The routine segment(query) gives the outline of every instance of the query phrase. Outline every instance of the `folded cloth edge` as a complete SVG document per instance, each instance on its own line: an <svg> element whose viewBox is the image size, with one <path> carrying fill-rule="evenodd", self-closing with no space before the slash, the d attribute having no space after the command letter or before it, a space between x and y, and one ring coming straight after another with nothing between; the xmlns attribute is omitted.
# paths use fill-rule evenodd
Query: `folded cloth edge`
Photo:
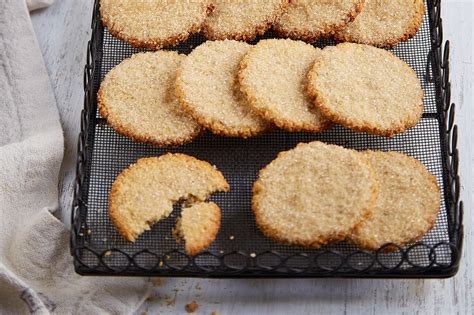
<svg viewBox="0 0 474 315"><path fill-rule="evenodd" d="M38 9L45 8L51 5L54 1L55 0L26 0L27 6L30 11L36 10Z"/></svg>

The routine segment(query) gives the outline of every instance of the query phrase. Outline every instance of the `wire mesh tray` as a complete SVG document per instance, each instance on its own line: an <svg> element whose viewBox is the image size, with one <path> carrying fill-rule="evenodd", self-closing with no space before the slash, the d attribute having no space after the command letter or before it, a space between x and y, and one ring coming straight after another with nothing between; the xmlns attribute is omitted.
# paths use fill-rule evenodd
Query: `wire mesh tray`
<svg viewBox="0 0 474 315"><path fill-rule="evenodd" d="M87 63L84 74L85 104L82 116L78 148L77 178L72 216L71 249L76 272L83 275L189 276L204 277L450 277L458 271L462 246L462 204L459 199L457 128L454 124L455 107L450 102L449 61L449 42L442 47L442 25L440 15L440 1L427 1L427 12L422 28L415 38L396 47L393 51L415 69L425 92L425 112L419 125L402 135L389 139L353 132L338 126L321 134L291 133L280 131L250 139L230 139L207 134L182 147L169 149L158 148L134 142L115 133L97 113L96 93L105 74L124 59L139 51L128 44L114 38L102 27L96 0L92 22L92 38L88 45ZM299 143L318 140L356 149L380 149L404 152L422 161L437 178L442 191L442 208L434 229L419 242L390 253L380 250L376 252L363 251L352 245L340 243L313 250L276 244L263 236L256 226L251 209L251 189L259 170L275 158L280 151L291 149ZM220 205L222 210L222 226L217 238L208 251L194 257L187 256L182 245L178 245L170 234L177 218L177 211L145 233L133 244L124 241L110 221L107 212L108 192L116 176L126 167L141 157L161 155L166 152L182 152L210 162L221 170L231 185L230 193L214 195L211 199ZM198 35L172 49L187 53L206 40ZM316 44L321 47L333 43L322 40ZM262 38L270 38L273 34L269 33Z"/></svg>

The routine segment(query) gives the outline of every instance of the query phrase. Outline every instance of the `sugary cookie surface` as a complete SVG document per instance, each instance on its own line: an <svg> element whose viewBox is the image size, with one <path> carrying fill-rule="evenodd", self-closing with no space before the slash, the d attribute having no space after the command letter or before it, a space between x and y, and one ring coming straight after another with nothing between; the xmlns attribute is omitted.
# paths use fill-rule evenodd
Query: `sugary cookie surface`
<svg viewBox="0 0 474 315"><path fill-rule="evenodd" d="M142 53L134 55L117 66L108 73L102 82L98 95L98 104L101 115L107 120L108 124L118 132L137 141L160 146L171 145L181 145L194 139L202 130L201 126L189 115L182 111L175 94L175 86L176 72L180 64L185 57L174 52L160 51L156 52Z"/></svg>
<svg viewBox="0 0 474 315"><path fill-rule="evenodd" d="M179 42L187 39L189 35L199 32L204 21L209 11L210 0L194 0L190 1L174 0L100 0L100 11L103 23L107 26L110 33L115 36L132 44L133 46L154 49L159 49L165 46L175 45Z"/></svg>
<svg viewBox="0 0 474 315"><path fill-rule="evenodd" d="M278 157L260 172L259 178L254 185L252 202L257 224L265 235L279 242L295 245L316 248L329 243L343 240L350 235L351 231L367 217L373 209L378 188L374 174L367 161L355 151L345 149L340 147L319 142L314 142L307 144L300 144L294 149L286 152L280 153Z"/></svg>
<svg viewBox="0 0 474 315"><path fill-rule="evenodd" d="M434 176L417 160L404 154L393 152L385 152L368 151L360 153L368 159L377 176L380 186L375 208L371 215L356 228L351 238L355 243L361 247L372 250L376 250L386 243L395 243L403 246L416 241L426 234L434 225L440 209L440 190Z"/></svg>
<svg viewBox="0 0 474 315"><path fill-rule="evenodd" d="M346 27L359 14L363 7L365 0L292 0L288 9L277 21L274 26L275 29L280 36L303 40L313 42L323 37L327 37L332 35Z"/></svg>
<svg viewBox="0 0 474 315"><path fill-rule="evenodd" d="M367 132L383 136L392 136L416 125L421 118L423 110L423 98L424 94L419 80L413 69L403 61L388 51L370 46L350 43L345 43L334 46L329 46L325 48L309 73L308 91L315 99L315 104L328 119L357 131Z"/></svg>

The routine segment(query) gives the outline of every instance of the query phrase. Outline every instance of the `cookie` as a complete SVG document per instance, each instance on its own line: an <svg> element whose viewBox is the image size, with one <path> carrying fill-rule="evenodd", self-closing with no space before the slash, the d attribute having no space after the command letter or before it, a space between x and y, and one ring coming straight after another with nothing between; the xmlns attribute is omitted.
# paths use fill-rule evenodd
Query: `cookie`
<svg viewBox="0 0 474 315"><path fill-rule="evenodd" d="M219 230L221 222L221 211L217 204L211 202L206 203L198 203L182 210L180 219L178 221L175 229L178 236L184 240L185 244L185 250L188 255L194 256L206 249L210 246L215 239Z"/></svg>
<svg viewBox="0 0 474 315"><path fill-rule="evenodd" d="M105 118L110 126L119 133L137 141L160 146L175 145L181 145L192 140L201 132L202 128L191 116L184 112L179 104L175 95L175 88L176 72L180 64L185 57L174 52L161 51L137 54L125 60L108 73L102 83L98 95L98 105L101 116Z"/></svg>
<svg viewBox="0 0 474 315"><path fill-rule="evenodd" d="M112 35L131 44L135 47L140 48L159 49L163 47L175 45L180 42L186 40L191 34L199 32L203 23L209 12L210 0L177 1L155 0L140 1L130 0L100 0L100 11L103 23Z"/></svg>
<svg viewBox="0 0 474 315"><path fill-rule="evenodd" d="M421 27L425 12L425 7L424 0L365 0L365 5L361 12L352 23L351 23L343 30L335 34L335 38L340 41L345 41L371 45L383 48L389 48L394 46L415 36Z"/></svg>
<svg viewBox="0 0 474 315"><path fill-rule="evenodd" d="M215 134L232 137L249 137L259 134L268 129L269 124L252 109L240 91L237 78L240 61L252 46L246 43L226 40L224 41L209 41L196 48L183 62L179 68L176 82L178 98L181 104L197 121Z"/></svg>
<svg viewBox="0 0 474 315"><path fill-rule="evenodd" d="M250 104L259 114L279 127L291 131L319 132L328 128L331 124L314 105L306 91L307 85L307 73L320 54L320 50L303 42L284 39L272 39L261 41L249 51L240 63L239 80L241 89Z"/></svg>
<svg viewBox="0 0 474 315"><path fill-rule="evenodd" d="M247 1L239 0L235 1L223 0L212 0L214 8L206 20L203 27L203 33L208 39L215 40L231 39L247 41L254 39L256 36L261 35L267 31L278 17L282 14L288 5L289 0L257 0Z"/></svg>
<svg viewBox="0 0 474 315"><path fill-rule="evenodd" d="M351 237L354 243L365 249L376 250L386 243L395 243L402 246L416 241L425 235L434 225L440 209L440 190L434 175L428 172L424 165L416 159L400 153L392 152L380 152L369 151L360 153L369 160L379 180L379 192L374 210L369 217L356 227Z"/></svg>
<svg viewBox="0 0 474 315"><path fill-rule="evenodd" d="M365 0L339 0L335 1L319 0L292 0L288 9L277 21L273 26L278 35L295 39L313 42L323 37L328 37L343 29L359 14L363 7Z"/></svg>
<svg viewBox="0 0 474 315"><path fill-rule="evenodd" d="M403 132L409 128L413 127L420 121L423 110L423 99L424 95L421 84L414 71L403 61L388 51L370 46L350 43L344 43L336 46L326 47L314 65L308 76L309 80L308 88L309 94L315 98L315 104L328 119L359 132L367 132L377 135L390 137Z"/></svg>
<svg viewBox="0 0 474 315"><path fill-rule="evenodd" d="M220 191L229 191L229 186L221 172L208 163L183 154L167 154L156 158L142 158L121 173L116 179L112 186L109 196L109 215L113 223L124 238L129 241L134 242L139 235L150 228L156 222L169 216L173 210L173 204L184 200L190 205L202 203L213 193ZM213 207L200 205L200 207Z"/></svg>
<svg viewBox="0 0 474 315"><path fill-rule="evenodd" d="M253 186L252 206L258 226L265 235L278 242L312 248L316 248L329 243L343 240L372 212L377 194L378 185L368 161L363 158L358 152L319 142L314 142L307 144L299 144L295 149L279 154L278 158L260 171L259 178Z"/></svg>

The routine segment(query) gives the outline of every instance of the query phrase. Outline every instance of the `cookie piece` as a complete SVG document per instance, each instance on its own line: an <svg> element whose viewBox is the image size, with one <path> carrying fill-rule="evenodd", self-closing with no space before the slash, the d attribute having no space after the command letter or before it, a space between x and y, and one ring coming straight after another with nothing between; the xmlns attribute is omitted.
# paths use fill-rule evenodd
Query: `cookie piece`
<svg viewBox="0 0 474 315"><path fill-rule="evenodd" d="M142 53L134 55L117 66L107 74L102 83L98 95L98 105L101 116L105 118L110 126L119 133L129 137L136 141L162 146L171 145L181 145L192 140L201 132L202 128L191 116L184 112L179 104L175 95L175 88L176 72L181 62L185 57L174 52L159 51L159 52Z"/></svg>
<svg viewBox="0 0 474 315"><path fill-rule="evenodd" d="M328 119L354 130L389 137L403 132L407 129L413 127L420 121L423 110L423 98L424 94L420 82L415 73L406 63L391 53L385 50L366 45L345 43L325 48L309 73L309 92L315 99L316 105Z"/></svg>
<svg viewBox="0 0 474 315"><path fill-rule="evenodd" d="M404 154L393 152L383 152L367 151L361 153L371 164L379 180L379 192L374 210L369 217L356 227L351 238L358 246L370 250L376 250L386 243L395 243L402 246L416 241L425 235L434 225L440 209L440 190L435 177L425 167L421 162Z"/></svg>
<svg viewBox="0 0 474 315"><path fill-rule="evenodd" d="M303 42L284 39L272 39L261 41L249 51L240 64L239 80L241 89L250 104L259 114L279 127L291 131L319 132L328 128L331 124L313 104L306 91L307 83L307 73L320 54L320 50Z"/></svg>
<svg viewBox="0 0 474 315"><path fill-rule="evenodd" d="M253 186L252 207L256 217L257 224L264 234L278 242L312 248L317 248L328 243L344 240L371 212L374 206L378 187L377 182L368 161L357 152L333 145L329 145L319 142L313 142L308 144L300 144L294 149L286 152L280 153L278 157L260 172L259 178Z"/></svg>
<svg viewBox="0 0 474 315"><path fill-rule="evenodd" d="M339 0L335 1L319 0L292 0L288 9L278 20L274 25L274 29L280 36L312 42L316 41L321 38L331 36L345 28L359 14L363 7L365 0Z"/></svg>
<svg viewBox="0 0 474 315"><path fill-rule="evenodd" d="M336 34L335 38L340 41L346 41L372 45L383 48L389 48L394 46L415 36L421 27L425 12L425 7L424 0L365 0L365 5L361 12L351 24L345 29Z"/></svg>
<svg viewBox="0 0 474 315"><path fill-rule="evenodd" d="M140 1L132 0L100 0L100 11L103 23L112 35L131 44L135 47L140 48L159 49L163 47L175 45L180 42L186 40L191 34L199 32L203 23L209 12L210 0L177 1L155 0Z"/></svg>
<svg viewBox="0 0 474 315"><path fill-rule="evenodd" d="M184 154L168 154L155 158L142 158L121 173L113 183L109 197L109 215L112 221L122 236L129 241L134 242L139 235L150 228L156 222L169 216L173 210L173 204L184 200L191 204L204 202L212 193L229 190L229 186L221 172L216 169L208 163ZM211 207L202 205L199 207Z"/></svg>
<svg viewBox="0 0 474 315"><path fill-rule="evenodd" d="M182 238L185 242L185 250L188 255L193 256L208 248L215 239L219 230L221 222L221 211L217 204L211 202L206 203L198 203L182 210L180 219L178 221L175 229L177 233L178 237Z"/></svg>
<svg viewBox="0 0 474 315"><path fill-rule="evenodd" d="M179 68L176 82L178 98L181 104L197 121L215 134L233 137L249 137L259 134L268 129L269 124L252 109L240 91L237 78L240 61L252 46L246 43L226 40L224 41L209 41L196 48L183 62Z"/></svg>
<svg viewBox="0 0 474 315"><path fill-rule="evenodd" d="M274 22L284 11L288 5L289 0L259 0L245 1L239 0L235 1L223 0L212 0L214 8L206 20L203 27L203 33L208 39L215 40L231 39L247 41L254 39L256 36L264 34L271 26Z"/></svg>

